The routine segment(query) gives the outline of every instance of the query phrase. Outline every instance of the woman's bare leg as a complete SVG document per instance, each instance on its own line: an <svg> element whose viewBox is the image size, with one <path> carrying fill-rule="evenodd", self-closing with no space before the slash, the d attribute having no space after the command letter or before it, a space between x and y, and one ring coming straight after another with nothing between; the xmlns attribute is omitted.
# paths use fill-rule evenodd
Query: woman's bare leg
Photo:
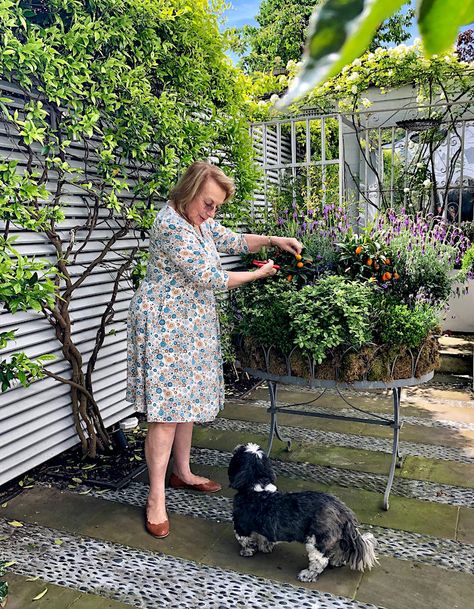
<svg viewBox="0 0 474 609"><path fill-rule="evenodd" d="M192 422L189 423L177 423L173 447L173 473L177 475L183 481L188 484L202 484L208 481L208 479L192 474L190 467L190 454L192 438L193 424Z"/></svg>
<svg viewBox="0 0 474 609"><path fill-rule="evenodd" d="M177 427L177 423L148 423L147 435L145 441L145 453L148 469L150 486L147 504L147 518L150 523L155 524L163 523L167 518L165 503L165 478Z"/></svg>

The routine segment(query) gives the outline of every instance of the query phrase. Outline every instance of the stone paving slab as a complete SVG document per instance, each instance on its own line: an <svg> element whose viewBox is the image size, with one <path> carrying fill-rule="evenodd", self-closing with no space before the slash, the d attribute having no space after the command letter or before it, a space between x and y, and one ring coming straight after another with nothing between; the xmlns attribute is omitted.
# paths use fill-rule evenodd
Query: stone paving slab
<svg viewBox="0 0 474 609"><path fill-rule="evenodd" d="M278 488L285 491L294 491L313 490L331 493L337 496L349 506L357 515L360 522L373 525L450 539L457 539L468 542L466 535L456 531L460 509L464 510L466 522L474 521L474 509L464 508L444 504L440 504L392 495L388 512L382 509L381 493L353 487L344 488L340 486L323 484L309 480L289 478L285 476L279 476L277 480ZM222 484L223 490L215 497L233 497L234 491L228 487L227 468L208 465L193 464L193 470L199 475L212 478ZM146 471L137 481L145 484L149 483Z"/></svg>
<svg viewBox="0 0 474 609"><path fill-rule="evenodd" d="M460 508L459 513L459 517L458 521L456 538L460 541L470 543L474 543L474 510L464 508Z"/></svg>
<svg viewBox="0 0 474 609"><path fill-rule="evenodd" d="M10 572L8 572L6 578L9 585L9 597L7 607L9 609L130 609L131 605L94 595L81 593L77 590L56 585L40 579L33 581L29 581L30 578ZM46 594L40 599L35 601L34 597L38 595L46 589L47 588Z"/></svg>
<svg viewBox="0 0 474 609"><path fill-rule="evenodd" d="M452 573L452 578L440 577L440 570L429 565L405 562L399 569L397 560L393 558L382 557L378 568L364 574L355 598L363 602L372 602L376 599L383 598L383 602L386 607L393 607L397 609L414 609L414 607L422 607L432 609L466 609L474 597L474 577L470 575Z"/></svg>

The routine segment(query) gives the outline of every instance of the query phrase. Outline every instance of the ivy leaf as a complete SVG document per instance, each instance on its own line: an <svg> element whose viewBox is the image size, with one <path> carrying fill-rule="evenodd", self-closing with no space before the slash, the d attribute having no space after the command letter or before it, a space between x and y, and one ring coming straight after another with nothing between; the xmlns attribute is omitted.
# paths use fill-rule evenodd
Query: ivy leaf
<svg viewBox="0 0 474 609"><path fill-rule="evenodd" d="M418 25L426 52L430 55L444 52L455 42L456 36L461 26L469 24L474 20L474 0L464 0L460 3L459 0L420 0L419 4Z"/></svg>
<svg viewBox="0 0 474 609"><path fill-rule="evenodd" d="M45 589L31 600L35 601L39 600L44 597L48 590L48 588L45 588Z"/></svg>
<svg viewBox="0 0 474 609"><path fill-rule="evenodd" d="M63 544L64 542L64 541L58 538L57 537L54 541L54 544L59 546Z"/></svg>
<svg viewBox="0 0 474 609"><path fill-rule="evenodd" d="M280 108L286 107L294 101L309 92L324 81L339 73L342 68L363 53L369 45L375 32L383 21L397 11L404 4L406 0L327 0L322 6L318 7L311 17L309 27L309 33L304 54L302 70L293 82L288 92L276 106Z"/></svg>
<svg viewBox="0 0 474 609"><path fill-rule="evenodd" d="M9 525L13 527L21 527L24 525L20 522L15 520L8 522Z"/></svg>

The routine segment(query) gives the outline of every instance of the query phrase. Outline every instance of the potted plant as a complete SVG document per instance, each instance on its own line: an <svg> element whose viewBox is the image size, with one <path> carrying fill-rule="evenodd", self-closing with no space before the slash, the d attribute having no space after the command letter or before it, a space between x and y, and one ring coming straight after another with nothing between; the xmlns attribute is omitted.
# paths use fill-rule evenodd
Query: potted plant
<svg viewBox="0 0 474 609"><path fill-rule="evenodd" d="M237 331L237 356L244 367L263 370L274 375L337 380L349 383L357 381L388 381L422 377L438 366L438 346L437 337L443 307L449 298L454 282L465 277L465 271L452 272L465 254L469 243L460 230L437 217L391 210L377 216L372 224L357 234L352 230L343 207L326 205L318 210L296 210L279 216L273 228L285 233L285 217L291 222L291 233L297 235L304 244L303 256L293 257L276 251L270 254L280 266L280 272L273 278L244 287L233 295L234 325Z"/></svg>

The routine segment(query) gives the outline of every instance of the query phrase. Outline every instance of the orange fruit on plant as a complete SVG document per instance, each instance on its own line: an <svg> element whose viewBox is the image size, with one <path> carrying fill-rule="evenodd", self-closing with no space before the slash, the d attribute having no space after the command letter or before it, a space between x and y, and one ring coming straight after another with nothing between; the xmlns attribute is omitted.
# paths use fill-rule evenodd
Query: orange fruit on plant
<svg viewBox="0 0 474 609"><path fill-rule="evenodd" d="M373 260L370 258L368 258L366 262L367 265L370 266L373 264Z"/></svg>
<svg viewBox="0 0 474 609"><path fill-rule="evenodd" d="M301 254L296 254L295 257L297 261L301 261L302 259L302 258Z"/></svg>
<svg viewBox="0 0 474 609"><path fill-rule="evenodd" d="M398 280L400 276L397 272L394 272L393 277L396 280Z"/></svg>
<svg viewBox="0 0 474 609"><path fill-rule="evenodd" d="M302 268L304 265L304 263L300 261L299 262L298 261L296 265L298 268Z"/></svg>
<svg viewBox="0 0 474 609"><path fill-rule="evenodd" d="M287 281L290 281L288 282L292 281L293 277L290 273L287 277Z"/></svg>
<svg viewBox="0 0 474 609"><path fill-rule="evenodd" d="M388 258L386 258L385 263L385 264L390 265L391 263L390 259Z"/></svg>
<svg viewBox="0 0 474 609"><path fill-rule="evenodd" d="M384 281L387 281L391 279L392 278L392 274L388 272L385 272L382 277L383 282Z"/></svg>
<svg viewBox="0 0 474 609"><path fill-rule="evenodd" d="M359 245L356 249L355 252L357 255L361 253L363 249L362 246Z"/></svg>

